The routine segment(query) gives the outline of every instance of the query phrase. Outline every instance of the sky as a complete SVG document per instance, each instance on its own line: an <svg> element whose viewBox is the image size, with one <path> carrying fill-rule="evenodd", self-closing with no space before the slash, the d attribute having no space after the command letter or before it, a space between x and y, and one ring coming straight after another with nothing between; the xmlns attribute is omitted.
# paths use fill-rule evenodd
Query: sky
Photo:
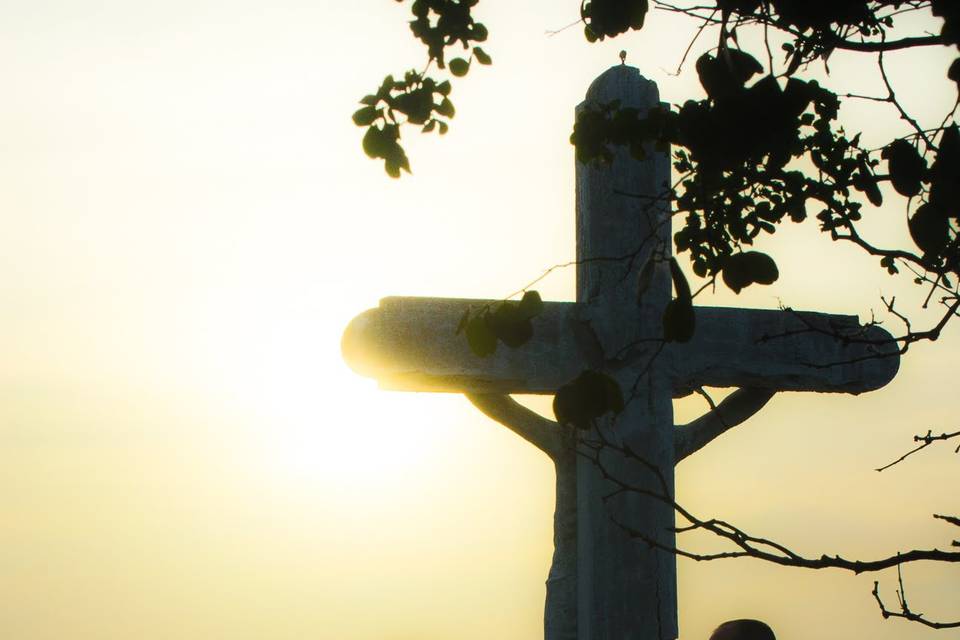
<svg viewBox="0 0 960 640"><path fill-rule="evenodd" d="M591 79L618 61L619 49L675 104L700 93L693 77L672 75L693 32L690 23L654 15L642 34L589 47L576 26L548 36L578 19L575 2L481 3L494 64L454 83L455 118L448 136L407 139L414 174L394 182L363 155L350 115L385 75L424 65L424 54L406 31L406 6L386 1L200 0L166 2L37 0L0 6L0 318L0 636L14 640L141 638L403 640L529 639L541 635L543 586L551 552L553 476L546 458L455 395L388 393L350 371L340 357L339 337L350 319L388 294L500 298L574 256L572 117ZM909 449L913 433L957 429L952 398L960 343L954 326L935 344L916 345L889 387L860 397L781 393L759 415L678 466L678 501L699 513L719 516L807 553L879 558L908 547L944 546L957 534L930 514L956 512L957 455L938 446L881 475L872 470ZM957 635L881 619L869 592L875 578L892 605L896 572L860 576L774 567L755 561L679 562L681 639L696 640L727 618L762 617L784 638L949 638ZM870 317L885 294L916 303L917 288L884 275L875 262L819 236L813 220L781 230L760 247L776 254L782 276L774 286L709 296L707 304L770 308L780 305ZM929 122L955 97L943 78L952 54L891 55L891 77L912 110ZM931 617L957 619L960 585L956 568L910 565L904 573L911 603ZM905 126L887 113L865 104L843 111L849 128L880 144ZM874 66L836 54L829 79L856 93L878 91ZM880 242L901 242L907 232L899 199L872 213L866 229ZM573 271L560 268L537 286L548 300L573 298ZM697 400L677 402L678 423L707 408Z"/></svg>

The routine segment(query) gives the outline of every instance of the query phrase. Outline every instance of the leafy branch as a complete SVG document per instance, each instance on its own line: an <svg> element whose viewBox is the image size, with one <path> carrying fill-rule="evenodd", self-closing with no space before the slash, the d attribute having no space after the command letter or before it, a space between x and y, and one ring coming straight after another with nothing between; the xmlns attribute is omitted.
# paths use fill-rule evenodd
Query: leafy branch
<svg viewBox="0 0 960 640"><path fill-rule="evenodd" d="M581 162L611 162L613 147L623 147L641 158L647 145L674 149L674 168L685 176L669 195L684 224L675 236L677 253L689 252L694 273L713 282L720 276L735 293L754 283L767 284L777 279L778 269L772 258L749 248L761 234L772 234L783 221L804 222L810 207L817 207L819 227L835 241L849 242L880 259L880 266L895 276L904 265L916 274L915 282L947 293L941 300L948 312L937 326L926 332L910 332L896 339L904 346L923 339L935 340L955 313L960 291L951 283L960 273L960 132L953 122L958 102L935 128L923 128L901 105L883 64L883 46L878 48L877 66L888 95L880 98L846 96L890 104L915 131L874 150L862 147L859 134L850 138L836 123L842 97L814 81L798 80L797 43L785 45L787 70L778 78L770 55L769 70L738 45L736 30L752 23L772 27L805 40L855 33L884 45L895 14L927 8L941 9L948 20L936 40L900 40L891 49L960 42L954 28L960 21L957 11L937 2L892 3L907 9L881 14L882 3L802 4L753 0L730 0L711 5L678 6L657 2L657 8L685 13L705 22L722 26L717 49L698 58L695 69L708 98L688 101L675 110L655 109L643 116L614 102L580 112L571 138ZM882 183L888 183L907 200L907 230L917 249L878 247L862 236L857 225L864 216L864 199L877 208L883 204ZM807 47L802 63L830 55L828 50Z"/></svg>
<svg viewBox="0 0 960 640"><path fill-rule="evenodd" d="M401 129L406 125L418 126L423 133L437 132L442 135L449 130L449 120L455 116L455 107L450 99L451 85L449 79L440 81L426 74L432 64L456 77L466 76L474 60L481 65L492 65L492 59L477 43L484 42L488 36L487 27L473 19L471 12L479 0L413 0L411 7L413 18L409 23L412 34L426 47L428 60L424 71L411 70L406 72L400 81L389 74L375 93L366 96L360 100L362 107L354 113L353 120L356 125L367 129L362 144L364 151L370 158L383 160L386 174L397 179L402 171L411 172L409 160L401 143ZM467 58L457 57L447 60L447 48L459 45L470 54Z"/></svg>

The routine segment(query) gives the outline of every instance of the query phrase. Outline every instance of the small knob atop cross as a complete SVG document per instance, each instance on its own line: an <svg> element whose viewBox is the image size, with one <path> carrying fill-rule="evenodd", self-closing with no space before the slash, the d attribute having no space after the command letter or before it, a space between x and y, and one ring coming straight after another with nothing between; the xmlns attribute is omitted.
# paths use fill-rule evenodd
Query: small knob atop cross
<svg viewBox="0 0 960 640"><path fill-rule="evenodd" d="M625 62L627 54L626 50L621 50L619 54L620 59L622 64L626 65L625 64Z"/></svg>

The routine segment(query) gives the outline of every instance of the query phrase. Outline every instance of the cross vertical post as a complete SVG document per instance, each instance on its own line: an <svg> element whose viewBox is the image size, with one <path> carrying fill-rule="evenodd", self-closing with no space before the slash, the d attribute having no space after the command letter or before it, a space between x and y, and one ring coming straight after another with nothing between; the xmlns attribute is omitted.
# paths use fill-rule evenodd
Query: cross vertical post
<svg viewBox="0 0 960 640"><path fill-rule="evenodd" d="M625 399L625 409L614 418L599 421L594 431L585 435L585 442L604 440L628 447L658 468L672 496L674 455L671 385L661 367L653 366L662 349L662 313L670 297L671 283L665 259L669 257L671 245L669 202L663 198L671 179L668 153L647 148L645 159L637 160L621 147L608 166L577 165L576 193L577 253L577 301L589 333L583 340L593 341L597 367L617 380ZM621 525L639 528L672 548L674 513L670 504L634 492L612 496L618 487L602 476L605 471L634 485L662 494L661 480L653 472L603 446L597 451L602 469L589 457L580 457L577 463L578 521L578 636L580 640L644 640L677 638L676 563L675 556L631 539ZM656 84L641 77L636 68L623 65L611 68L595 80L578 110L619 100L620 106L635 108L642 112L660 104ZM638 302L638 272L655 252L658 264L652 281ZM651 363L639 374L635 365L637 360ZM624 366L627 351L633 366Z"/></svg>

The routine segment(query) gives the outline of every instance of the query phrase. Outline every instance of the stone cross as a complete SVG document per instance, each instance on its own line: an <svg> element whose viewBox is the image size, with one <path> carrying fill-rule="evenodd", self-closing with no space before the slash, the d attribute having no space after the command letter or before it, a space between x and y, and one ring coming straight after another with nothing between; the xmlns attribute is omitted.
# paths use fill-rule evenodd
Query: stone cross
<svg viewBox="0 0 960 640"><path fill-rule="evenodd" d="M576 196L577 252L577 302L548 302L534 321L534 337L519 349L500 346L491 357L477 357L455 329L464 311L496 303L488 300L390 297L353 320L342 337L344 357L357 372L375 378L386 389L464 393L484 412L550 455L556 466L555 552L547 581L545 632L546 640L669 640L678 637L675 555L632 539L626 528L638 530L664 548L674 548L674 511L670 502L649 497L643 491L673 496L673 466L720 434L750 417L777 391L800 391L858 393L881 387L892 379L899 365L896 349L873 346L890 336L877 326L859 327L856 317L778 310L696 307L696 332L687 344L662 342L662 313L672 294L667 260L671 247L669 205L662 197L670 182L669 154L650 149L642 162L620 150L606 167L577 165ZM523 407L508 394L551 394L586 370L603 371L616 380L627 399L623 412L605 417L577 443L571 431ZM659 103L657 88L634 68L619 64L601 75L588 89L585 105L612 102L644 111ZM685 426L673 423L672 401L703 386L740 388L709 412ZM606 446L593 458L577 454L577 447L603 437L626 447L659 470L659 475ZM639 269L655 251L654 278L638 300ZM642 490L616 492L603 471Z"/></svg>

